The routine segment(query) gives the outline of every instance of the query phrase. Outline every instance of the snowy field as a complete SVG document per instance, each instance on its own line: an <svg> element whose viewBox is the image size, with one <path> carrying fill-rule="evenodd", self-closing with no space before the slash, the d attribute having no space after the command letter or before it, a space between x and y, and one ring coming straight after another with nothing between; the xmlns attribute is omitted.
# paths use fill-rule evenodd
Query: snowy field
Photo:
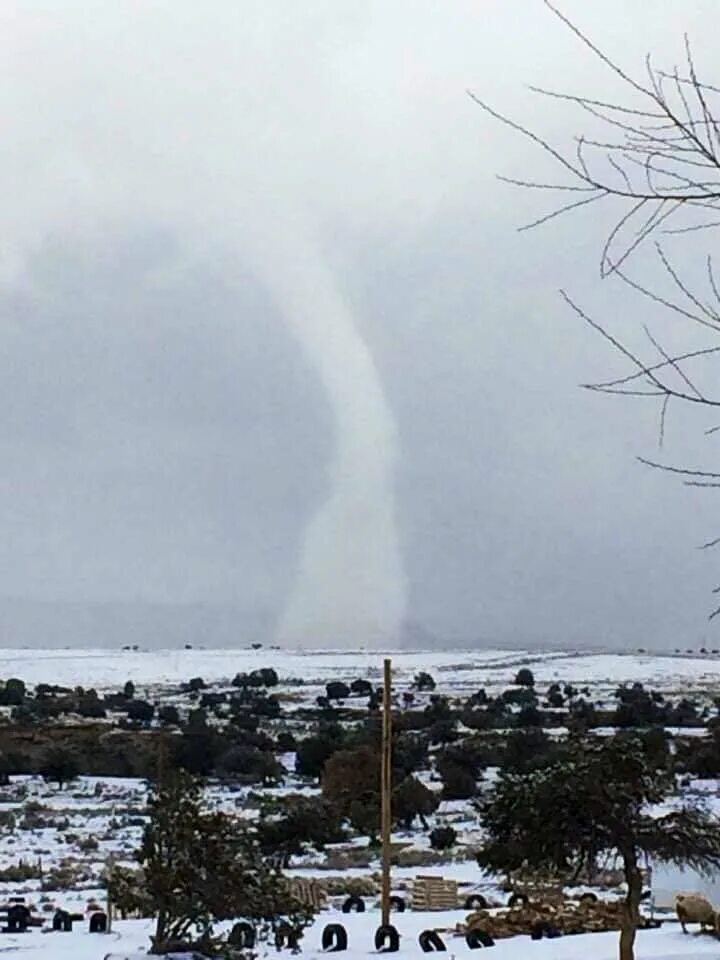
<svg viewBox="0 0 720 960"><path fill-rule="evenodd" d="M0 940L0 953L23 960L102 960L109 955L114 960L134 959L144 954L152 927L149 921L117 921L112 934L92 935L79 929L70 933L52 933L32 932L17 936L5 935ZM496 942L492 955L497 960L614 960L617 956L617 933L611 932L532 942L528 936ZM695 960L718 956L718 944L714 939L682 934L676 926L659 930L638 932L636 960L668 960L672 958ZM403 914L394 920L401 936L399 958L425 958L417 943L417 935L429 925L440 928L452 926L463 918L461 914L442 913L433 915ZM372 940L380 916L374 911L363 915L341 916L348 931L349 949L344 955L350 960L360 957L377 955ZM306 932L301 955L310 958L322 956L319 941L323 925L340 918L324 912ZM449 960L474 957L461 937L445 937ZM280 956L276 950L260 947L258 957Z"/></svg>
<svg viewBox="0 0 720 960"><path fill-rule="evenodd" d="M380 676L382 671L382 653L355 651L304 652L266 648L257 650L195 649L187 650L33 650L7 649L2 652L4 674L20 677L29 683L50 682L67 685L83 684L101 689L114 686L125 679L152 685L176 684L190 676L201 675L207 682L228 679L237 674L272 665L285 681L295 679L323 684L330 680L351 675ZM469 685L475 682L479 670L511 668L531 656L522 651L489 651L474 653L396 653L391 656L398 677L411 676L419 670L433 670L462 675ZM544 654L543 661L564 655Z"/></svg>
<svg viewBox="0 0 720 960"><path fill-rule="evenodd" d="M296 679L320 685L334 679L354 676L381 677L383 654L373 651L342 651L308 652L264 648L257 650L198 649L182 650L34 650L9 648L2 651L2 675L19 677L29 684L50 683L71 686L79 684L105 690L129 679L141 685L174 685L192 676L201 676L207 681L220 681L241 673L273 665L284 681ZM391 654L395 678L402 684L422 669L438 676L444 689L458 692L506 685L514 669L529 665L539 683L555 682L615 687L620 682L639 681L659 689L682 689L686 684L702 688L720 684L720 655L583 654L564 651L550 652L486 650L447 652L396 652Z"/></svg>
<svg viewBox="0 0 720 960"><path fill-rule="evenodd" d="M36 915L51 917L56 906L85 914L91 904L104 904L103 877L110 856L116 864L130 865L143 828L146 787L141 780L80 777L62 791L38 777L12 777L10 785L0 789L0 815L13 821L11 829L0 829L0 870L22 863L31 866L27 877L0 884L0 897L24 896ZM161 701L175 697L180 685L196 675L221 689L234 675L271 666L280 674L276 692L296 706L313 704L328 681L361 678L381 682L383 654L365 651L308 653L263 649L252 651L191 649L166 651L34 650L4 650L3 678L18 677L29 686L48 683L116 691L128 680ZM619 684L638 681L670 696L690 696L709 704L720 695L720 659L712 655L581 654L577 653L489 650L392 654L396 691L408 690L416 673L426 671L436 679L438 693L463 699L482 687L494 694L507 687L520 667L530 667L540 691L555 683L587 687L593 700L609 699ZM120 959L148 949L149 920L118 921L111 935L89 935L86 920L68 934L35 930L23 935L0 934L0 952L26 960L100 960L109 954ZM454 825L461 836L458 851L445 862L395 868L395 889L400 892L418 874L444 876L470 886L482 880L471 853L479 835L472 810L464 801L444 801L431 822ZM618 955L616 932L533 942L525 936L497 942L494 957L522 958L603 960ZM318 956L320 936L324 924L342 919L350 936L349 959L375 953L372 939L380 917L369 897L367 914L339 915L337 898L319 916L302 943L304 956ZM639 933L637 956L649 960L676 957L696 958L720 955L719 943L711 938L683 935L672 921L659 930ZM427 927L451 929L465 918L466 910L443 914L404 913L393 918L402 936L400 957L421 957L416 935ZM252 818L250 799L260 788L209 784L206 802ZM319 789L294 775L294 754L278 756L287 773L283 786L262 788L266 795L313 794ZM315 855L294 859L289 873L301 876L323 876L323 866ZM717 781L695 781L687 789L704 794L711 806L720 806ZM450 960L471 954L463 938L446 937ZM427 851L427 836L397 833L393 839ZM377 862L344 870L344 876L367 877L379 869ZM713 897L717 888L711 884L705 891Z"/></svg>

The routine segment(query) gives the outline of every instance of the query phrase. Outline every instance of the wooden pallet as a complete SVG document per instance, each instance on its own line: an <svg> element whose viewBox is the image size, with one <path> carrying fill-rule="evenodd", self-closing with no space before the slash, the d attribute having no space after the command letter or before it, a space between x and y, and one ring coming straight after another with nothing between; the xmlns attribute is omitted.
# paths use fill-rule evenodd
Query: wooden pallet
<svg viewBox="0 0 720 960"><path fill-rule="evenodd" d="M458 885L456 880L447 880L441 877L417 876L413 882L411 906L413 910L425 911L438 910L453 910L458 908Z"/></svg>
<svg viewBox="0 0 720 960"><path fill-rule="evenodd" d="M324 906L326 898L325 891L317 880L313 879L298 878L291 878L287 881L290 894L296 900L305 905L318 910Z"/></svg>

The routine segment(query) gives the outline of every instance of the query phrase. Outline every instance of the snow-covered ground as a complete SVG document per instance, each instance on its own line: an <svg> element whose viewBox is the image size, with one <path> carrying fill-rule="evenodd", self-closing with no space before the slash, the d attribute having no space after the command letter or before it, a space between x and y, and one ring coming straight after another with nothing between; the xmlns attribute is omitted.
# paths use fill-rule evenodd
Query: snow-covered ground
<svg viewBox="0 0 720 960"><path fill-rule="evenodd" d="M16 676L28 683L47 682L71 686L78 684L92 685L98 690L114 687L128 679L141 684L176 684L193 676L201 676L207 681L230 679L237 673L272 666L287 680L295 678L308 682L326 683L330 680L356 676L381 677L382 654L366 651L303 652L265 648L257 650L195 649L187 650L35 650L7 649L2 652L4 676ZM521 651L498 651L488 650L471 653L413 653L401 652L392 654L394 669L398 677L409 676L423 670L476 676L478 671L503 667L511 669L528 655ZM558 654L543 654L543 661Z"/></svg>
<svg viewBox="0 0 720 960"><path fill-rule="evenodd" d="M353 677L381 678L383 654L373 651L296 651L267 648L252 650L200 649L185 650L52 650L6 649L2 651L2 676L17 676L29 684L44 683L92 686L99 690L116 688L128 678L141 685L177 684L194 676L202 676L207 682L233 678L235 674L273 665L284 681L295 679L320 685L332 680ZM410 680L420 670L435 675L445 691L459 691L507 684L518 667L529 666L540 684L554 682L616 687L618 683L639 681L659 689L682 689L689 684L694 688L720 685L720 655L585 654L565 651L483 650L476 651L392 652L393 674L400 683Z"/></svg>
<svg viewBox="0 0 720 960"><path fill-rule="evenodd" d="M14 777L9 787L0 788L0 815L10 815L17 821L11 829L0 827L0 870L21 862L41 866L43 875L0 884L0 898L23 894L36 912L51 916L55 905L83 913L92 900L103 900L102 877L110 855L115 863L130 864L142 830L146 788L140 780L82 777L61 791L36 777ZM280 676L277 691L287 709L312 705L328 681L366 678L381 683L383 654L367 651L309 653L274 650L191 650L156 651L56 650L6 650L3 654L3 678L19 677L29 685L48 683L116 691L129 679L159 702L172 700L183 682L202 676L207 684L228 683L234 675L273 666ZM558 651L546 652L487 650L392 654L396 691L407 690L417 672L426 671L436 679L438 693L463 699L483 687L492 695L510 686L519 667L530 667L541 692L551 683L589 689L590 701L610 700L618 684L638 681L671 697L691 696L711 705L720 692L720 658L710 655L581 654ZM0 950L27 960L99 960L110 953L120 958L148 948L149 921L119 921L110 936L90 935L84 922L70 934L34 932L16 936L0 934ZM460 833L460 847L445 862L395 868L394 879L399 889L418 874L452 877L462 884L477 884L482 880L474 860L462 856L477 840L477 824L472 808L460 801L442 803L436 822L451 822ZM605 959L617 956L617 933L608 933L533 942L527 936L497 942L494 956L511 960ZM717 940L683 935L672 922L659 930L639 934L638 960L719 955ZM349 960L375 952L372 939L380 918L374 909L362 915L338 915L336 904L321 914L304 939L303 954L316 957L323 925L341 919L350 934ZM420 957L417 934L426 927L453 928L466 914L461 910L450 914L401 914L394 918L403 937L400 957ZM246 799L263 788L209 786L207 802L252 817ZM294 754L279 755L289 774L284 786L264 789L265 794L314 793L318 789L292 775ZM720 807L717 781L692 781L685 789L702 795L712 807ZM323 876L316 854L295 860L291 874ZM447 937L450 958L470 954L463 939ZM379 868L377 862L343 871L344 877L367 876ZM404 837L400 832L395 839L409 841L417 852L428 850L427 836ZM683 877L663 877L663 883L685 888L697 885ZM62 870L70 867L79 878L63 882ZM717 891L713 884L706 891L712 898Z"/></svg>
<svg viewBox="0 0 720 960"><path fill-rule="evenodd" d="M145 954L153 926L150 921L117 921L111 934L92 935L78 928L71 933L43 933L35 931L20 935L0 935L0 952L22 960L100 960L109 955L115 960L123 960ZM496 942L492 956L499 960L616 960L618 935L612 932L532 942L529 937L520 937ZM637 960L668 960L672 958L695 960L718 956L718 943L710 938L682 934L678 926L673 924L659 930L639 932L636 951ZM303 956L310 958L321 957L320 936L325 923L342 921L348 931L349 947L345 956L350 960L369 955L377 956L373 942L374 933L379 921L377 910L358 915L322 914L306 932L303 942ZM392 918L401 935L399 959L425 957L417 944L417 936L423 929L452 927L463 918L458 913L406 914ZM444 935L450 960L473 956L462 937ZM272 948L259 945L258 957L281 956Z"/></svg>

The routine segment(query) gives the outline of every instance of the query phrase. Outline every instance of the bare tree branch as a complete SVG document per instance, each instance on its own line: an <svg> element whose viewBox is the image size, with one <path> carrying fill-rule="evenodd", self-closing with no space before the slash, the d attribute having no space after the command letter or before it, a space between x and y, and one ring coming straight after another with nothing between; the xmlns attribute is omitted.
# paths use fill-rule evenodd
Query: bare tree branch
<svg viewBox="0 0 720 960"><path fill-rule="evenodd" d="M688 469L660 463L638 456L638 461L653 468L685 476L720 479L720 473L693 469Z"/></svg>
<svg viewBox="0 0 720 960"><path fill-rule="evenodd" d="M521 229L528 230L602 201L615 201L621 207L601 246L599 262L601 278L616 278L668 319L674 319L672 343L678 343L684 327L717 342L686 343L679 349L669 350L646 322L642 326L654 354L647 358L607 324L591 317L564 289L560 291L563 300L578 317L602 337L632 368L630 373L582 386L593 391L659 401L659 447L665 445L667 414L672 400L690 409L720 408L720 396L710 394L707 366L720 351L720 279L716 278L711 254L705 260L706 288L687 282L688 270L679 268L670 253L656 241L655 250L661 269L660 284L656 276L647 282L629 274L625 264L650 237L662 235L681 239L692 233L703 236L720 227L720 87L699 79L689 39L684 35L684 67L665 70L657 68L649 56L645 60L645 81L638 80L611 58L556 6L554 0L544 0L547 9L627 88L628 101L612 102L606 98L534 86L532 93L576 111L583 121L595 125L589 132L580 129L566 148L552 144L532 129L509 118L469 91L471 98L490 116L517 132L551 158L563 174L558 184L521 177L502 177L515 186L543 191L557 198L574 192L579 198L559 204ZM640 457L642 464L680 477L686 486L720 489L720 472L661 463ZM702 431L708 437L720 432L720 424ZM705 543L703 549L720 545L720 536ZM720 615L720 606L709 615L711 620Z"/></svg>

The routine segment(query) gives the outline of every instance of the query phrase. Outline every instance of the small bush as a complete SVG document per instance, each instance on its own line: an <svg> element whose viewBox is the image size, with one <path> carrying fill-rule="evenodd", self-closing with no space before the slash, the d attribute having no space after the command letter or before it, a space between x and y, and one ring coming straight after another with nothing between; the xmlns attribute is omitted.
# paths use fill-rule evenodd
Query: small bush
<svg viewBox="0 0 720 960"><path fill-rule="evenodd" d="M513 682L517 685L529 687L534 687L535 682L533 673L527 668L522 668L517 673Z"/></svg>
<svg viewBox="0 0 720 960"><path fill-rule="evenodd" d="M414 868L431 866L448 862L448 855L446 852L433 850L421 850L414 848L400 851L397 855L397 865L401 867L409 867Z"/></svg>
<svg viewBox="0 0 720 960"><path fill-rule="evenodd" d="M177 708L173 705L164 705L159 708L158 713L158 718L161 723L168 725L180 725L180 716Z"/></svg>
<svg viewBox="0 0 720 960"><path fill-rule="evenodd" d="M434 828L429 835L431 849L440 851L449 849L454 846L457 840L457 832L452 826L447 825Z"/></svg>
<svg viewBox="0 0 720 960"><path fill-rule="evenodd" d="M325 862L325 869L342 871L357 868L365 868L369 867L375 855L370 849L358 847L354 849L341 851L332 850L328 851Z"/></svg>
<svg viewBox="0 0 720 960"><path fill-rule="evenodd" d="M291 732L287 731L281 731L277 736L277 751L283 753L290 753L295 752L297 745L295 738Z"/></svg>
<svg viewBox="0 0 720 960"><path fill-rule="evenodd" d="M332 681L326 684L326 696L328 700L346 700L350 695L350 689L347 684L341 681Z"/></svg>
<svg viewBox="0 0 720 960"><path fill-rule="evenodd" d="M0 882L7 883L17 883L40 878L43 873L40 862L30 863L21 860L15 865L10 865L0 870Z"/></svg>
<svg viewBox="0 0 720 960"><path fill-rule="evenodd" d="M42 878L42 890L70 890L76 888L80 882L89 878L89 874L81 869L79 865L63 861L61 864L55 867L47 874Z"/></svg>
<svg viewBox="0 0 720 960"><path fill-rule="evenodd" d="M351 693L357 696L370 696L373 691L372 685L368 680L359 678L350 683L350 689Z"/></svg>
<svg viewBox="0 0 720 960"><path fill-rule="evenodd" d="M127 703L126 708L127 715L129 720L144 723L150 723L153 718L155 710L154 706L148 702L143 700L132 700Z"/></svg>
<svg viewBox="0 0 720 960"><path fill-rule="evenodd" d="M261 668L248 674L242 673L238 673L232 681L232 685L238 687L270 687L277 686L279 679L276 671L272 668Z"/></svg>
<svg viewBox="0 0 720 960"><path fill-rule="evenodd" d="M15 829L16 823L16 819L13 811L10 810L4 811L0 811L0 829L12 831Z"/></svg>

